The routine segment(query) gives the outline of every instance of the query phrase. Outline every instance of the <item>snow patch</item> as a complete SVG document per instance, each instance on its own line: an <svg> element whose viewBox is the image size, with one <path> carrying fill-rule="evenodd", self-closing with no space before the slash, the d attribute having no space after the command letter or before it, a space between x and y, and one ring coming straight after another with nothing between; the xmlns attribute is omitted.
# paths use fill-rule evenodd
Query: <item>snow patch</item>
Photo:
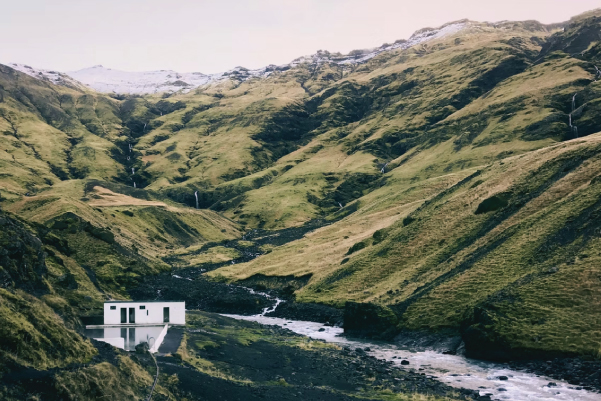
<svg viewBox="0 0 601 401"><path fill-rule="evenodd" d="M50 82L56 85L82 87L82 83L75 80L67 74L60 72L49 70L39 69L23 64L13 63L9 63L8 66L12 68L28 75L34 78L44 81Z"/></svg>

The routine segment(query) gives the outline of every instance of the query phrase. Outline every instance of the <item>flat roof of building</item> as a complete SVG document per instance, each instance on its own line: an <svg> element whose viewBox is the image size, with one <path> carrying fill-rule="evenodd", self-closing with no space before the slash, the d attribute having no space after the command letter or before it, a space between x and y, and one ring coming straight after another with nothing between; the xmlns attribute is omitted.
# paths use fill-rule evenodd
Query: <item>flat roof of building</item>
<svg viewBox="0 0 601 401"><path fill-rule="evenodd" d="M116 300L114 301L107 301L103 302L106 304L107 303L177 303L186 302L184 301L166 301L156 300L136 301Z"/></svg>

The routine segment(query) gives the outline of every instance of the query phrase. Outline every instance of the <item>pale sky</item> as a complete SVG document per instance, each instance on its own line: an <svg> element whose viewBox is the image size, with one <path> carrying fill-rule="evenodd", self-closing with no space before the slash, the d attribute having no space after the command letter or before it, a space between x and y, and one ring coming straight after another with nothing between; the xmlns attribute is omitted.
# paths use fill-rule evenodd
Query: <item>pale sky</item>
<svg viewBox="0 0 601 401"><path fill-rule="evenodd" d="M285 64L300 56L311 54L320 49L345 53L351 50L374 47L408 37L415 31L424 27L435 27L451 21L466 18L479 21L520 20L533 19L546 23L566 21L572 16L601 6L601 0L376 0L55 0L2 0L0 32L0 63L17 62L40 68L69 71L101 64L109 68L136 71L171 69L181 72L217 73L239 66L258 68L270 64Z"/></svg>

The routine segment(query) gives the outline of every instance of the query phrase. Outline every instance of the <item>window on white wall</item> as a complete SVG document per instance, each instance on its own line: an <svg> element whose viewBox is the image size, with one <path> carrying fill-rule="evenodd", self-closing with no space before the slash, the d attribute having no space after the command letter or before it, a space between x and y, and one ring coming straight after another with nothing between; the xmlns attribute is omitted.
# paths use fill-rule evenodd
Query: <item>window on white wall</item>
<svg viewBox="0 0 601 401"><path fill-rule="evenodd" d="M110 306L110 310L116 310L116 306Z"/></svg>

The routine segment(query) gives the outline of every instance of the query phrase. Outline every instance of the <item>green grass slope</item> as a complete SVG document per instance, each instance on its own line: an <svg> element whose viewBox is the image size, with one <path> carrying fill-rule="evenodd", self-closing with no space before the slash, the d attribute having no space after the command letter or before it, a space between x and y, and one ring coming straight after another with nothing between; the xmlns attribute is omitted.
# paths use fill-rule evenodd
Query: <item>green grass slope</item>
<svg viewBox="0 0 601 401"><path fill-rule="evenodd" d="M124 353L117 352L99 342L100 350L78 332L80 325L78 315L84 305L70 305L68 299L61 296L61 279L57 282L53 277L55 260L50 238L40 239L41 228L29 226L13 216L0 212L0 329L0 398L7 400L42 399L47 400L75 400L80 399L99 400L108 398L118 400L133 400L145 397L152 382L152 378L148 368ZM169 392L159 386L158 391L168 396Z"/></svg>
<svg viewBox="0 0 601 401"><path fill-rule="evenodd" d="M261 247L262 256L248 263L229 265L211 274L230 280L242 280L257 274L272 276L312 276L308 285L296 292L297 300L343 306L347 301L368 302L389 306L400 318L400 329L462 331L474 356L491 344L509 354L522 351L596 354L599 350L599 318L585 308L598 302L592 287L596 273L596 231L598 133L601 129L601 76L598 72L601 13L597 10L550 27L533 21L490 23L465 21L463 30L407 49L385 52L363 64L345 66L306 59L293 67L276 69L267 78L243 80L236 76L183 93L109 97L83 88L57 86L0 65L0 200L3 208L36 226L48 252L46 280L53 290L44 299L55 308L78 308L77 313L90 314L106 297L121 298L143 277L168 270L230 261L240 255L222 242L239 238L245 230L256 228L271 230L300 226L316 218L332 223L285 245Z"/></svg>
<svg viewBox="0 0 601 401"><path fill-rule="evenodd" d="M601 346L600 327L601 321L595 307L600 301L595 287L598 280L599 234L601 228L596 217L599 212L601 161L601 136L597 134L498 161L457 175L432 196L421 197L415 204L409 193L399 197L396 216L393 223L383 228L386 219L357 226L353 215L244 265L232 266L218 270L215 274L242 279L258 273L270 275L311 274L312 278L308 285L297 292L297 300L342 306L348 301L376 303L389 306L401 319L399 328L436 331L450 329L465 332L468 348L476 355L485 355L487 350L496 349L502 355L518 355L524 350L532 351L529 355L545 352L597 355ZM383 196L378 196L363 208L377 207ZM341 234L347 234L348 240L341 239Z"/></svg>
<svg viewBox="0 0 601 401"><path fill-rule="evenodd" d="M202 206L212 208L250 227L283 228L301 224L313 218L326 216L374 189L383 166L389 171L411 157L447 145L442 160L424 166L425 170L413 180L442 175L487 163L498 158L531 150L574 137L567 124L573 93L585 92L590 113L578 117L582 135L593 133L600 123L593 110L599 95L594 84L595 72L593 62L556 53L541 58L541 47L553 30L537 23L482 24L470 22L468 27L456 34L411 49L383 54L344 74L327 74L326 83L318 70L305 80L302 74L312 66L303 64L263 80L252 80L236 85L201 88L188 94L171 96L170 100L190 104L186 108L160 118L163 125L140 140L139 148L150 174L156 177L151 187L189 205L195 205L194 192L198 191Z"/></svg>

